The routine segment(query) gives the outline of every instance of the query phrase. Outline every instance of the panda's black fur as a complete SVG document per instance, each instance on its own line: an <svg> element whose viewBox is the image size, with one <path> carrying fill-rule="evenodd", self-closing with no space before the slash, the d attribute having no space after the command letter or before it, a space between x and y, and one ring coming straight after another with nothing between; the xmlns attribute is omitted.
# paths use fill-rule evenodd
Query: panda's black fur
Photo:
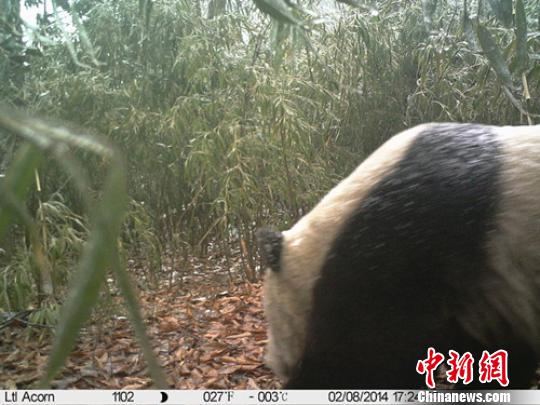
<svg viewBox="0 0 540 405"><path fill-rule="evenodd" d="M502 348L508 351L510 388L529 388L540 357L540 200L523 196L524 215L530 215L531 229L515 231L518 238L539 244L516 249L512 244L513 222L517 228L529 227L504 216L509 209L501 200L514 201L512 186L536 185L533 181L514 182L513 164L521 165L519 156L508 158L509 151L523 150L510 129L469 124L432 124L413 129L398 160L378 171L365 170L369 187L345 185L336 187L355 187L363 194L358 201L345 197L324 200L304 222L288 243L287 233L260 232L258 240L270 269L267 275L265 305L270 324L272 362L288 388L413 388L422 386L424 379L415 369L417 361L423 359L430 345L446 355L450 349L463 353L469 350L478 362L483 350L494 351ZM327 218L341 201L356 205L345 212L346 218L336 217L335 235L318 264L303 257L302 244L316 243L318 223L323 232L332 220ZM537 136L538 142L522 148L540 148L540 127L525 129L524 144ZM310 272L307 296L296 301L294 289L301 289L303 271ZM288 267L302 266L304 261L316 269L295 269L294 275L287 276ZM530 167L540 179L540 154ZM540 190L516 190L534 196L540 197ZM282 300L279 293L290 285L291 291ZM363 173L361 165L353 175L360 179ZM469 387L489 387L473 383Z"/></svg>

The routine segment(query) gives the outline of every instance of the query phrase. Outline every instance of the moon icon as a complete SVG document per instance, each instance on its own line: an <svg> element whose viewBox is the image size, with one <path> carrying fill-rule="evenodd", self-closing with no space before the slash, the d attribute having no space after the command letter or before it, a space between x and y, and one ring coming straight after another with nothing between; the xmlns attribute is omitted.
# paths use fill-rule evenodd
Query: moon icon
<svg viewBox="0 0 540 405"><path fill-rule="evenodd" d="M160 394L161 392L161 399L160 403L165 403L168 399L168 394L165 392L161 391Z"/></svg>

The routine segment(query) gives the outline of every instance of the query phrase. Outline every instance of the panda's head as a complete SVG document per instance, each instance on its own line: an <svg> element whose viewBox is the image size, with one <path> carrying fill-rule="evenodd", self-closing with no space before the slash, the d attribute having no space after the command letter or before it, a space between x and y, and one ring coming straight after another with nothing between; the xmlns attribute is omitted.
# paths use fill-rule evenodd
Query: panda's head
<svg viewBox="0 0 540 405"><path fill-rule="evenodd" d="M270 367L282 380L287 381L291 376L295 366L301 356L304 344L306 323L310 305L309 297L305 294L306 289L301 274L301 257L297 256L300 261L297 265L289 266L295 261L294 254L294 246L290 246L290 240L286 232L278 232L265 229L260 229L257 234L257 240L263 263L266 268L264 290L264 308L269 327L268 336L269 342L267 347L266 362Z"/></svg>
<svg viewBox="0 0 540 405"><path fill-rule="evenodd" d="M266 271L263 295L265 314L269 325L266 361L272 370L284 381L288 381L292 376L304 350L307 328L312 306L314 286L317 280L334 232L330 229L322 233L324 228L333 228L337 222L332 220L332 216L327 217L322 221L317 220L319 209L304 217L292 228L286 231L278 232L262 229L257 234L257 241Z"/></svg>

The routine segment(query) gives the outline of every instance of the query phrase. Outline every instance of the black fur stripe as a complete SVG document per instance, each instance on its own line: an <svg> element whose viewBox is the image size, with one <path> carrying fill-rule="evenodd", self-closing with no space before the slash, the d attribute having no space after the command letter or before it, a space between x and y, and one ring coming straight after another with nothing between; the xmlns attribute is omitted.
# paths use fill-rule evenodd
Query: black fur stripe
<svg viewBox="0 0 540 405"><path fill-rule="evenodd" d="M440 124L419 134L403 158L388 175L375 185L342 230L329 253L314 291L314 304L304 356L294 376L287 384L287 388L358 388L419 387L424 379L415 372L416 361L425 357L426 348L433 345L440 350L457 349L463 338L457 319L466 294L459 290L461 286L473 286L486 279L489 272L485 248L487 234L495 228L494 218L500 193L498 180L501 169L501 146L490 127L466 124Z"/></svg>

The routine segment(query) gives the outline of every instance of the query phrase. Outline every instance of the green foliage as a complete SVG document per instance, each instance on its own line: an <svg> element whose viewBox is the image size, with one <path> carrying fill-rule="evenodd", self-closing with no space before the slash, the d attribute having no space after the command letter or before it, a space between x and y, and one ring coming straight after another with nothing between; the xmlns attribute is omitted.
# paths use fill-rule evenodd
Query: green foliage
<svg viewBox="0 0 540 405"><path fill-rule="evenodd" d="M40 163L41 159L38 149L30 145L26 145L20 149L6 175L0 184L0 202L2 209L0 212L0 239L4 238L12 221L17 217L28 225L31 221L29 215L23 207L26 196L33 181L35 171Z"/></svg>
<svg viewBox="0 0 540 405"><path fill-rule="evenodd" d="M505 59L499 47L487 29L482 25L478 23L477 29L477 33L480 45L484 52L492 67L504 85L510 88L513 88L512 77L511 73L505 61Z"/></svg>
<svg viewBox="0 0 540 405"><path fill-rule="evenodd" d="M150 372L156 384L161 387L167 385L148 342L136 300L125 269L121 267L117 246L126 206L125 173L121 159L113 149L92 137L15 113L0 110L0 131L13 133L33 145L24 144L0 185L1 207L0 235L5 235L7 226L16 219L22 222L29 236L29 248L33 254L24 254L22 259L15 263L24 264L20 267L8 265L1 285L6 306L28 305L26 297L31 284L28 274L34 272L36 281L32 286L38 290L45 302L33 315L33 319L42 322L54 322L56 317L55 300L51 273L59 268L58 261L65 259L82 241L85 225L79 216L73 214L61 201L39 202L36 219L31 216L25 206L25 196L34 173L36 180L41 156L44 152L67 168L80 192L86 192L88 186L85 171L79 161L69 157L73 148L97 156L107 163L99 199L95 202L87 195L83 196L91 212L90 219L91 229L77 264L76 272L70 280L71 287L61 310L51 354L41 384L47 386L58 372L74 345L79 330L90 315L96 303L107 272L111 267L114 271L148 364ZM36 181L38 191L42 191L40 183Z"/></svg>
<svg viewBox="0 0 540 405"><path fill-rule="evenodd" d="M22 40L21 23L19 16L20 12L20 0L0 0L0 91L6 92L16 88L21 83L24 58L24 45Z"/></svg>
<svg viewBox="0 0 540 405"><path fill-rule="evenodd" d="M65 205L60 194L54 194L52 200L38 203L37 212L30 217L29 213L21 214L27 216L23 221L29 228L29 240L19 233L14 232L21 240L15 247L8 264L0 269L0 307L9 311L20 311L34 306L35 302L44 291L40 266L44 266L51 270L49 280L49 294L55 291L62 291L69 278L69 269L79 255L87 231L83 218L71 211L69 207ZM36 263L34 255L37 243L42 252L41 263ZM15 219L16 215L10 214L10 210L1 210L0 214L2 218ZM25 206L24 202L18 202L17 207ZM15 174L18 168L15 164L12 170ZM7 175L8 180L13 176ZM45 317L46 320L54 318Z"/></svg>
<svg viewBox="0 0 540 405"><path fill-rule="evenodd" d="M155 288L159 280L158 276L162 266L162 248L160 240L153 227L152 219L149 215L144 205L132 200L130 203L124 224L122 236L123 243L129 250L123 255L130 257L132 262L136 262L145 269L145 276L143 281L140 277L136 280L146 287L149 283Z"/></svg>
<svg viewBox="0 0 540 405"><path fill-rule="evenodd" d="M52 268L60 270L65 270L61 273L55 271L54 277L58 280L54 280L55 285L63 286L69 278L65 271L73 262L80 254L85 237L88 231L83 217L73 212L66 204L61 194L57 193L51 196L51 200L44 202L39 202L37 211L35 215L36 221L36 225L39 230L43 246Z"/></svg>
<svg viewBox="0 0 540 405"><path fill-rule="evenodd" d="M264 13L281 22L295 25L299 25L299 20L294 16L293 12L294 8L295 8L293 4L285 0L253 0L258 9Z"/></svg>
<svg viewBox="0 0 540 405"><path fill-rule="evenodd" d="M515 7L515 21L516 49L515 55L516 63L516 71L519 73L526 71L528 67L529 56L528 52L527 35L527 20L523 0L517 0Z"/></svg>
<svg viewBox="0 0 540 405"><path fill-rule="evenodd" d="M509 27L512 25L513 15L512 10L512 6L513 0L487 0L492 10L496 17L504 26Z"/></svg>
<svg viewBox="0 0 540 405"><path fill-rule="evenodd" d="M317 2L310 3L310 12L293 2L258 1L253 3L168 1L156 2L100 1L92 7L76 6L86 39L71 51L61 41L44 48L44 55L33 59L20 97L35 111L92 128L117 144L126 156L129 197L140 204L131 221L131 231L124 234L127 249L143 240L152 263L157 268L162 247L178 241L202 252L211 240L247 241L251 248L253 228L265 222L284 228L307 210L327 189L392 134L409 125L430 120L475 121L506 124L535 119L539 101L526 100L526 92L538 82L538 67L527 60L538 53L538 28L526 3L517 0L514 27L507 28L507 2L490 2L490 6L471 11L466 3L431 1L408 2L406 8L383 2L335 8L335 19L324 22L316 17ZM46 194L54 193L66 178L49 164L41 170ZM103 166L96 158L81 157L94 167L88 179L93 190L103 177ZM79 193L69 185L61 192L78 214L82 209ZM99 68L84 68L77 61L90 62L95 55Z"/></svg>
<svg viewBox="0 0 540 405"><path fill-rule="evenodd" d="M6 312L15 312L20 309L30 307L34 297L33 291L35 287L35 280L32 269L30 259L30 253L21 249L17 254L13 255L9 264L3 266L0 272L0 308Z"/></svg>

